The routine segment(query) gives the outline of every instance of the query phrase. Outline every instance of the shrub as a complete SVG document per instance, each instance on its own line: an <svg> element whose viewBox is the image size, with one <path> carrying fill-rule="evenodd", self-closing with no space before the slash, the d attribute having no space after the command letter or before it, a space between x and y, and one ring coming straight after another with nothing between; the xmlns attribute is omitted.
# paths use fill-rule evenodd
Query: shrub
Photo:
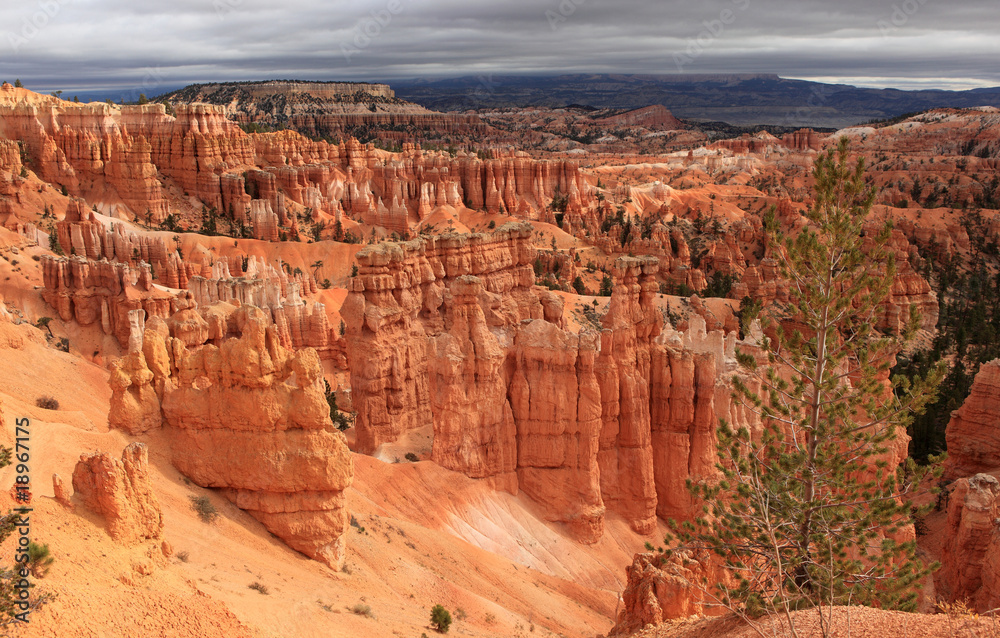
<svg viewBox="0 0 1000 638"><path fill-rule="evenodd" d="M35 325L40 329L46 329L50 337L53 337L51 330L50 324L53 318L45 316L38 319Z"/></svg>
<svg viewBox="0 0 1000 638"><path fill-rule="evenodd" d="M431 625L440 633L447 633L451 623L452 619L450 612L441 605L437 604L431 609Z"/></svg>
<svg viewBox="0 0 1000 638"><path fill-rule="evenodd" d="M405 456L406 460L412 462L418 462L419 458L416 454L412 452L408 452Z"/></svg>
<svg viewBox="0 0 1000 638"><path fill-rule="evenodd" d="M358 533L365 533L366 529L362 526L360 524L354 515L352 515L350 521L350 526L355 527Z"/></svg>
<svg viewBox="0 0 1000 638"><path fill-rule="evenodd" d="M198 514L202 521L209 523L213 522L219 515L217 510L210 500L205 496L191 496L190 498L193 508Z"/></svg>
<svg viewBox="0 0 1000 638"><path fill-rule="evenodd" d="M27 566L31 573L36 577L41 578L45 576L54 561L47 544L38 544L30 542L28 548L28 561Z"/></svg>
<svg viewBox="0 0 1000 638"><path fill-rule="evenodd" d="M55 398L46 395L36 399L36 406L48 410L58 410L60 406L59 402Z"/></svg>
<svg viewBox="0 0 1000 638"><path fill-rule="evenodd" d="M351 427L354 423L354 415L340 411L337 405L336 395L330 386L329 382L324 379L325 389L325 395L329 408L331 421L340 431L344 431ZM340 326L344 326L343 321ZM342 330L341 335L345 334Z"/></svg>
<svg viewBox="0 0 1000 638"><path fill-rule="evenodd" d="M349 608L352 613L370 618L374 618L374 615L369 605L361 603L358 603Z"/></svg>
<svg viewBox="0 0 1000 638"><path fill-rule="evenodd" d="M258 581L256 581L247 586L249 588L257 591L263 595L269 595L269 590L267 586L263 584Z"/></svg>

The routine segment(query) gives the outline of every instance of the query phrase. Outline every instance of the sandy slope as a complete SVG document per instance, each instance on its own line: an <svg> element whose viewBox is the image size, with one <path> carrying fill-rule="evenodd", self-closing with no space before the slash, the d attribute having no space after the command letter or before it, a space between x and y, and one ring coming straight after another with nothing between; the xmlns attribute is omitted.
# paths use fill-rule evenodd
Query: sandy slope
<svg viewBox="0 0 1000 638"><path fill-rule="evenodd" d="M832 616L833 620L827 635L839 638L995 638L1000 636L1000 620L964 614L939 614L933 615L886 611L863 607L835 607ZM758 623L760 633L731 617L715 618L698 617L665 623L658 627L649 627L633 635L634 638L753 638L759 636L792 636L783 618L763 619ZM813 610L793 612L792 617L799 638L818 638L822 635L817 612Z"/></svg>

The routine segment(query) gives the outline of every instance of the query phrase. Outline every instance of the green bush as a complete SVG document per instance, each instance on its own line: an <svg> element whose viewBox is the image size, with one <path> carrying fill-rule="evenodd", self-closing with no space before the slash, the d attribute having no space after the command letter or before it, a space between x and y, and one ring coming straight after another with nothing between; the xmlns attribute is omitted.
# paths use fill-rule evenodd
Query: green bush
<svg viewBox="0 0 1000 638"><path fill-rule="evenodd" d="M612 293L613 289L613 280L609 275L605 274L601 282L599 291L598 296L606 297L610 297Z"/></svg>
<svg viewBox="0 0 1000 638"><path fill-rule="evenodd" d="M41 578L45 576L54 561L47 544L38 544L30 542L28 548L28 560L27 567L35 577Z"/></svg>
<svg viewBox="0 0 1000 638"><path fill-rule="evenodd" d="M372 619L374 615L370 606L362 603L354 604L350 609L354 614L364 616Z"/></svg>
<svg viewBox="0 0 1000 638"><path fill-rule="evenodd" d="M219 515L217 510L210 500L205 496L191 496L190 498L193 508L198 514L202 521L209 523L213 522Z"/></svg>
<svg viewBox="0 0 1000 638"><path fill-rule="evenodd" d="M36 399L36 406L48 410L58 410L60 406L59 402L55 398L46 395Z"/></svg>
<svg viewBox="0 0 1000 638"><path fill-rule="evenodd" d="M441 605L437 604L431 609L431 625L440 633L447 633L451 623L452 623L452 618L450 612Z"/></svg>

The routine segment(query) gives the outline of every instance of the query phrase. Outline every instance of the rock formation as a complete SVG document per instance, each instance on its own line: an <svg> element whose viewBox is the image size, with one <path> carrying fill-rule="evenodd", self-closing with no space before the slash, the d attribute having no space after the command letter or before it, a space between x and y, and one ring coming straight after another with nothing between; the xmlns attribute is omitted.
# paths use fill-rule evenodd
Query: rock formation
<svg viewBox="0 0 1000 638"><path fill-rule="evenodd" d="M604 318L598 373L602 405L601 450L599 456L601 486L606 502L625 516L639 533L650 533L655 527L657 497L654 480L650 403L652 340L659 335L663 324L663 317L652 305L651 300L657 289L655 278L658 268L657 259L621 257L616 261L613 273L615 284L609 309Z"/></svg>
<svg viewBox="0 0 1000 638"><path fill-rule="evenodd" d="M281 345L277 329L263 309L240 305L232 318L240 333L239 338L221 338L220 343L192 347L172 334L165 322L156 317L136 331L141 345L116 364L111 379L113 393L109 423L135 433L162 424L168 430L174 466L200 486L222 489L227 498L263 523L266 528L295 549L338 569L343 563L345 554L343 535L347 522L343 491L352 483L353 465L343 434L333 427L323 389L322 369L317 353L308 347L292 353Z"/></svg>
<svg viewBox="0 0 1000 638"><path fill-rule="evenodd" d="M531 225L509 224L488 235L450 235L372 246L358 254L359 270L341 312L346 321L358 450L369 454L412 429L433 424L433 459L439 464L515 492L521 490L543 506L549 519L564 522L576 538L589 543L601 538L606 507L619 512L641 533L652 532L658 512L684 519L694 513L678 491L688 476L707 477L714 473L714 429L718 415L755 427L751 416L731 405L725 375L733 372L736 334L707 333L699 316L688 335L660 334L664 317L653 305L658 265L654 258L618 258L614 266L615 288L602 332L565 330L561 298L533 286ZM664 447L654 450L654 436Z"/></svg>
<svg viewBox="0 0 1000 638"><path fill-rule="evenodd" d="M630 635L650 625L657 625L665 621L703 614L714 609L703 605L707 598L702 588L703 579L717 579L717 574L705 559L699 560L689 552L677 551L668 558L656 553L637 553L627 571L628 575L627 585L622 594L622 605L610 635Z"/></svg>
<svg viewBox="0 0 1000 638"><path fill-rule="evenodd" d="M145 443L132 443L123 450L121 461L106 453L82 454L74 470L72 481L75 493L87 507L105 517L109 534L113 539L127 545L160 537L163 526L162 515L158 501L151 488L148 465L148 453Z"/></svg>
<svg viewBox="0 0 1000 638"><path fill-rule="evenodd" d="M967 600L971 608L982 613L1000 607L1000 481L988 474L978 474L970 478L958 479L949 496L946 529L941 557L942 568L935 578L939 597L951 601Z"/></svg>
<svg viewBox="0 0 1000 638"><path fill-rule="evenodd" d="M590 189L575 163L565 160L535 160L522 153L497 154L484 160L471 154L425 153L412 143L403 144L403 153L387 153L348 137L357 126L426 127L467 134L484 127L477 116L436 113L417 107L418 113L394 112L392 104L373 114L367 101L361 113L317 114L311 97L306 112L292 115L293 124L309 134L348 138L339 144L312 141L289 131L247 135L218 105L177 103L171 116L161 103L132 106L72 103L10 87L0 93L0 165L14 176L20 169L21 143L41 179L65 187L70 194L102 201L110 198L118 215L155 223L163 222L171 211L163 175L207 207L235 222L249 226L257 238L274 241L292 229L296 219L286 213L289 206L312 209L316 220L332 223L344 214L353 219L382 226L391 232L405 234L438 206L467 207L531 218L543 213L555 194L568 194L571 213L590 204ZM83 228L80 236L59 236L67 251L81 243L77 254L99 259L95 245L104 242L104 255L111 259L104 237L107 231ZM157 265L157 256L141 258Z"/></svg>
<svg viewBox="0 0 1000 638"><path fill-rule="evenodd" d="M989 472L1000 468L1000 360L982 364L975 378L970 394L961 407L953 413L946 430L947 456L945 478L969 477L980 472Z"/></svg>
<svg viewBox="0 0 1000 638"><path fill-rule="evenodd" d="M70 509L75 508L71 500L71 496L62 477L58 474L53 474L53 491L55 500L62 505Z"/></svg>

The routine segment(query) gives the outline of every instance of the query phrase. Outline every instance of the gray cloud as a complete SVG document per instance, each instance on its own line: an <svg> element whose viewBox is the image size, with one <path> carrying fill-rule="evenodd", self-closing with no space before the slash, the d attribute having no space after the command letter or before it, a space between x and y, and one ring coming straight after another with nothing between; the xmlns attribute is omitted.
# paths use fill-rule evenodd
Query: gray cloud
<svg viewBox="0 0 1000 638"><path fill-rule="evenodd" d="M307 79L389 79L508 73L598 72L667 73L766 72L805 79L818 78L868 85L956 88L999 85L1000 15L993 0L712 0L705 2L618 0L512 0L470 3L457 0L283 0L175 0L170 3L137 3L132 0L32 0L20 3L4 3L0 17L0 79L20 78L36 90L99 88L142 89L146 92L196 81L293 77Z"/></svg>

